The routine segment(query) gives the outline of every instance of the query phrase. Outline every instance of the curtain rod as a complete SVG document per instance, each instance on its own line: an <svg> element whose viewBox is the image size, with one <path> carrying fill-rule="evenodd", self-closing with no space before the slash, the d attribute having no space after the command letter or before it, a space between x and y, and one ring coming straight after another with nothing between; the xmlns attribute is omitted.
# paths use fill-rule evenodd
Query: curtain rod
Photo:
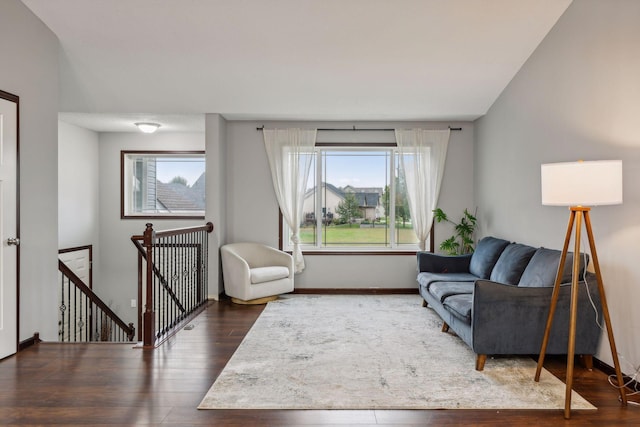
<svg viewBox="0 0 640 427"><path fill-rule="evenodd" d="M351 128L319 128L315 130L320 131L378 131L393 132L397 129L391 128L357 128L354 126ZM451 131L462 131L461 127L454 128L449 126L448 129ZM264 125L261 127L257 127L256 130L264 130L265 126Z"/></svg>

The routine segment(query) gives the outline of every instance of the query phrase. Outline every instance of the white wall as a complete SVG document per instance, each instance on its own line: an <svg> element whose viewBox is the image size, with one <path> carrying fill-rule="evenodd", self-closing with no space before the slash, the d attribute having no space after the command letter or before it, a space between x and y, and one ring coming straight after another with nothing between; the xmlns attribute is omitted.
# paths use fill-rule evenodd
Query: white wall
<svg viewBox="0 0 640 427"><path fill-rule="evenodd" d="M439 206L455 217L466 207L474 209L473 184L473 125L469 123L394 123L386 122L364 123L340 122L296 122L292 123L272 122L248 122L228 121L227 126L227 160L226 237L228 242L255 241L278 247L278 207L272 183L262 135L256 128L264 124L268 127L348 128L354 125L358 127L393 128L397 126L402 128L419 127L431 128L462 127L462 131L452 131ZM391 255L344 256L330 255L306 255L305 260L307 267L304 272L296 276L296 288L416 288L416 264L415 255L405 256ZM436 246L449 235L450 230L438 226L436 230Z"/></svg>
<svg viewBox="0 0 640 427"><path fill-rule="evenodd" d="M632 0L609 2L594 0L574 1L485 116L476 122L476 158L475 191L483 235L495 235L530 244L558 248L563 244L569 213L567 209L540 206L540 164L549 162L608 159L623 159L624 204L620 206L595 207L591 215L618 351L629 364L623 361L623 371L630 373L640 362L640 336L637 331L640 315L636 305L640 300L640 272L638 268L640 193L640 130L637 125L640 114L640 24L640 2ZM606 363L612 364L608 343L603 342L597 357Z"/></svg>
<svg viewBox="0 0 640 427"><path fill-rule="evenodd" d="M130 308L130 299L137 299L137 252L129 238L133 235L139 235L144 232L146 223L151 222L156 230L162 230L203 224L203 219L185 220L151 219L120 219L120 150L205 150L205 137L203 133L160 133L153 134L131 133L99 133L100 180L99 191L100 205L99 248L100 256L99 260L100 266L99 275L93 278L96 292L126 322L137 323L137 308Z"/></svg>
<svg viewBox="0 0 640 427"><path fill-rule="evenodd" d="M58 125L58 244L60 249L87 245L92 244L95 250L98 246L99 206L99 174L98 133L60 121Z"/></svg>
<svg viewBox="0 0 640 427"><path fill-rule="evenodd" d="M20 323L19 340L28 339L37 330L43 340L57 340L57 311L55 293L57 270L58 223L57 200L57 124L58 102L58 40L52 32L18 0L3 0L0 4L0 55L2 62L0 69L0 89L14 94L20 97L20 269Z"/></svg>

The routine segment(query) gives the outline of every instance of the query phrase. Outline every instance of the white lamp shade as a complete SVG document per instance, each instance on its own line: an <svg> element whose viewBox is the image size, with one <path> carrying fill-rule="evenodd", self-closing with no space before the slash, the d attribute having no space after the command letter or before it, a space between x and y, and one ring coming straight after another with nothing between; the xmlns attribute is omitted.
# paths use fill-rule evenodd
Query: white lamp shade
<svg viewBox="0 0 640 427"><path fill-rule="evenodd" d="M622 194L622 160L611 160L609 161L588 161L541 164L541 192L543 205L568 206L589 206L621 204L623 199Z"/></svg>

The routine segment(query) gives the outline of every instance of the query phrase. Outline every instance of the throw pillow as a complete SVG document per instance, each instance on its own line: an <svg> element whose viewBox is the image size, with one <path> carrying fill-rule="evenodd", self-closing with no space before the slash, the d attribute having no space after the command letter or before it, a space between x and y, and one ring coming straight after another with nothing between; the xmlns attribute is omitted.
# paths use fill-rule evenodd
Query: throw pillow
<svg viewBox="0 0 640 427"><path fill-rule="evenodd" d="M517 285L526 267L536 251L536 248L526 245L513 243L506 247L500 256L490 276L490 280L511 285Z"/></svg>
<svg viewBox="0 0 640 427"><path fill-rule="evenodd" d="M561 254L560 250L549 249L541 247L536 252L530 261L522 275L518 284L519 287L550 287L554 285ZM571 281L572 275L573 253L569 252L564 266L561 283L566 283ZM580 255L580 280L583 277L586 264L588 264L589 256L582 253Z"/></svg>
<svg viewBox="0 0 640 427"><path fill-rule="evenodd" d="M493 237L485 237L479 241L473 254L470 261L469 270L470 273L482 279L488 279L495 265L503 250L509 245L509 241Z"/></svg>

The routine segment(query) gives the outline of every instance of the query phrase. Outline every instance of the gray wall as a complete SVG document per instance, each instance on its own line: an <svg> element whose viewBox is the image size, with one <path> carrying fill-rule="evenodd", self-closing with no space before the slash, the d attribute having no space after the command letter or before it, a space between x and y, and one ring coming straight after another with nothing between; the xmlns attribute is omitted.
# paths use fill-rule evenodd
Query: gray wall
<svg viewBox="0 0 640 427"><path fill-rule="evenodd" d="M385 128L403 127L445 128L449 125L463 128L462 132L452 132L448 152L446 169L441 191L440 206L455 217L466 208L474 209L473 186L473 125L469 123L403 123L380 122L373 123L329 122L296 122L292 123L272 122L248 122L228 121L227 126L227 161L226 236L227 242L254 241L278 247L278 207L272 184L262 133L256 130L257 126L277 127L332 128L351 126ZM304 257L307 268L295 278L297 288L415 288L416 265L415 256L353 256L309 255ZM436 230L436 245L450 235L450 229L438 226Z"/></svg>
<svg viewBox="0 0 640 427"><path fill-rule="evenodd" d="M558 248L563 244L569 213L566 208L542 206L540 195L540 164L549 162L609 159L623 159L624 204L619 206L594 207L591 215L618 351L629 364L623 362L623 371L630 373L640 362L640 342L637 331L640 317L636 304L640 299L640 272L637 268L640 236L637 214L640 210L640 132L637 127L640 110L640 41L640 2L634 0L605 2L597 0L575 0L485 116L476 122L475 192L483 235L495 235L530 244ZM612 364L609 347L605 340L596 356L607 363Z"/></svg>
<svg viewBox="0 0 640 427"><path fill-rule="evenodd" d="M99 235L100 268L98 277L94 277L94 286L98 295L107 303L127 322L137 322L137 309L131 307L130 300L137 298L137 252L129 237L143 233L147 222L153 223L155 229L162 230L203 224L201 220L135 219L120 219L120 150L205 150L205 138L203 133L159 133L153 134L131 133L99 133L100 180L99 193L100 202Z"/></svg>
<svg viewBox="0 0 640 427"><path fill-rule="evenodd" d="M0 55L2 62L0 69L0 89L20 96L20 225L21 229L20 306L20 328L19 339L24 340L38 331L44 340L57 340L57 307L50 302L55 300L55 287L57 280L58 213L57 205L57 132L58 92L58 41L54 34L18 0L3 0L0 4Z"/></svg>
<svg viewBox="0 0 640 427"><path fill-rule="evenodd" d="M210 234L209 243L208 285L209 297L216 299L223 291L222 274L219 253L219 247L226 242L226 225L227 211L226 207L227 187L227 171L235 169L233 167L228 168L226 164L227 142L227 122L220 114L207 114L205 118L206 140L206 221L214 223L214 231Z"/></svg>
<svg viewBox="0 0 640 427"><path fill-rule="evenodd" d="M99 174L98 133L60 121L58 126L58 240L60 249L87 245L93 245L95 251L98 246L99 208ZM94 262L94 272L96 266Z"/></svg>

